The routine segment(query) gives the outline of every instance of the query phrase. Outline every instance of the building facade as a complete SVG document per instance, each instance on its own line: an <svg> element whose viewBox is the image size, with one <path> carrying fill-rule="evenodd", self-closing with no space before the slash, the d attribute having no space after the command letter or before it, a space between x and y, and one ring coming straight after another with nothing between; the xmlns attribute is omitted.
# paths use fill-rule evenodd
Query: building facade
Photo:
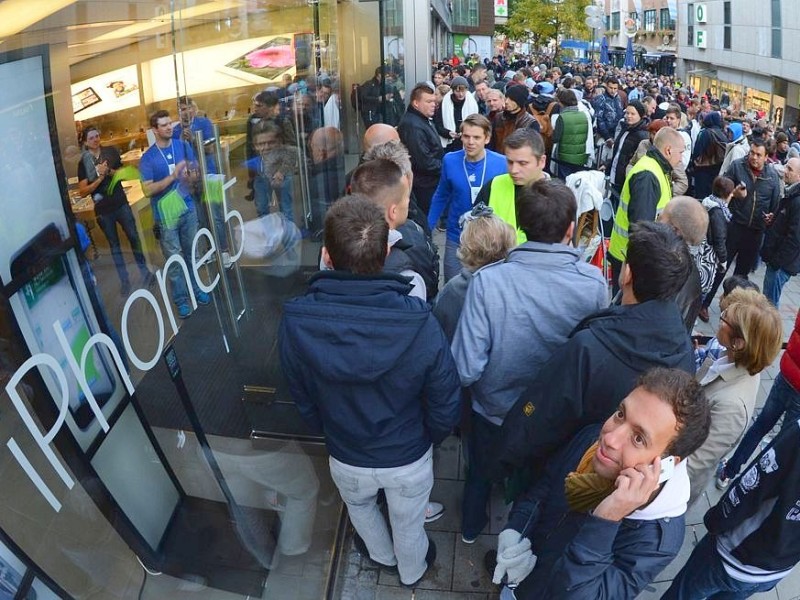
<svg viewBox="0 0 800 600"><path fill-rule="evenodd" d="M711 0L704 2L691 2L680 0L679 5L678 32L679 51L678 74L701 93L709 89L714 97L721 98L724 93L735 111L743 111L752 116L763 115L779 125L797 122L800 103L800 46L795 41L800 33L796 3L791 0Z"/></svg>
<svg viewBox="0 0 800 600"><path fill-rule="evenodd" d="M289 395L276 354L277 334L283 302L305 290L308 278L319 269L320 215L344 190L345 174L358 163L364 127L373 122L395 123L404 108L405 90L430 77L433 37L446 46L450 10L445 2L325 0L139 0L128 2L4 0L0 5L0 184L0 551L0 597L44 600L78 598L318 599L333 596L347 518L328 471L324 440L305 427ZM146 172L159 181L181 181L171 205L148 197L140 177ZM163 109L159 132L175 126L187 133L156 138L150 117ZM188 319L170 291L174 281L186 283ZM169 250L178 223L186 228L179 255ZM256 134L257 122L270 118L277 124Z"/></svg>
<svg viewBox="0 0 800 600"><path fill-rule="evenodd" d="M676 23L677 9L676 0L604 0L604 9L606 21L606 36L608 41L610 57L613 63L622 66L629 38L633 43L634 54L637 60L637 66L661 73L672 73L677 46L676 31Z"/></svg>

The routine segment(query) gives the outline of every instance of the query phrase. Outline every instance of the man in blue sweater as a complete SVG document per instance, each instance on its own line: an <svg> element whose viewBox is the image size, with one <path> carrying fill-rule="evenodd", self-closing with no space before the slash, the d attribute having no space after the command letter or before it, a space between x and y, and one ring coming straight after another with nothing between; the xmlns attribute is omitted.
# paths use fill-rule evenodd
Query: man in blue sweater
<svg viewBox="0 0 800 600"><path fill-rule="evenodd" d="M331 474L347 507L351 522L367 547L371 559L382 567L396 567L402 584L414 587L435 560L435 547L423 530L429 497L433 484L432 445L441 442L457 423L462 409L458 374L444 333L423 299L410 297L411 286L407 277L382 272L387 253L389 229L383 210L368 198L357 194L337 200L329 209L325 218L323 260L329 269L312 276L307 294L286 302L279 335L279 349L283 370L299 412L314 431L324 432L330 457ZM384 489L392 528L392 534L376 502L378 491Z"/></svg>
<svg viewBox="0 0 800 600"><path fill-rule="evenodd" d="M438 186L432 200L428 218L429 226L433 228L445 210L449 211L448 216L444 262L444 278L446 282L460 272L461 266L457 256L461 232L459 220L464 213L470 210L478 194L485 183L490 181L497 175L507 173L506 157L485 148L491 137L491 124L487 118L476 113L465 118L461 125L461 141L464 149L446 154L443 159L441 175Z"/></svg>

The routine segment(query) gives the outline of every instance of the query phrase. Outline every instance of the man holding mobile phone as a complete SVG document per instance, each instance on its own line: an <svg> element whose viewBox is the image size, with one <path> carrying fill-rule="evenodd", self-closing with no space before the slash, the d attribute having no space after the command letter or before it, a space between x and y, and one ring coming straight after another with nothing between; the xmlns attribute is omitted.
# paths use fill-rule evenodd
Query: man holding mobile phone
<svg viewBox="0 0 800 600"><path fill-rule="evenodd" d="M780 199L780 183L778 175L772 166L766 162L767 154L764 139L753 139L750 145L750 151L747 157L733 161L725 174L736 186L729 207L732 215L729 225L726 239L728 266L736 259L734 274L748 276L755 268L766 228L771 224Z"/></svg>
<svg viewBox="0 0 800 600"><path fill-rule="evenodd" d="M599 598L632 599L672 561L682 546L690 487L684 458L701 446L709 432L710 408L701 388L690 374L676 369L656 368L645 373L604 424L585 427L548 464L547 473L512 506L507 528L499 534L493 582L506 584L500 597L504 600ZM660 481L661 463L674 470L667 482ZM494 561L487 555L487 566Z"/></svg>

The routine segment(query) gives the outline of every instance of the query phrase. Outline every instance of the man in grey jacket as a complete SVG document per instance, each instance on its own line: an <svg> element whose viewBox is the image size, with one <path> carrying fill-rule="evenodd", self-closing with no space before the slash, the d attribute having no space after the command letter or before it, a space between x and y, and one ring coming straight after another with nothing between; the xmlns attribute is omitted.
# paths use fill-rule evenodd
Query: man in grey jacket
<svg viewBox="0 0 800 600"><path fill-rule="evenodd" d="M469 388L472 401L472 428L468 445L469 465L463 500L462 541L473 543L488 521L486 506L491 489L488 467L492 462L502 421L531 378L550 356L554 349L565 342L569 333L584 317L608 304L607 287L600 271L582 260L578 251L570 246L576 213L576 199L561 181L540 181L522 189L517 199L517 223L529 240L510 252L507 260L489 265L476 272L469 289L452 347L462 385Z"/></svg>

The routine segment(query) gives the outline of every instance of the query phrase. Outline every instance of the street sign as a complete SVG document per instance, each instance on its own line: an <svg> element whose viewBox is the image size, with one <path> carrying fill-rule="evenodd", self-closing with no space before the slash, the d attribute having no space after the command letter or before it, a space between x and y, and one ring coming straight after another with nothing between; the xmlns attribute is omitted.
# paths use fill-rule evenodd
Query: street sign
<svg viewBox="0 0 800 600"><path fill-rule="evenodd" d="M696 30L696 40L695 47L705 49L707 46L707 35L705 30Z"/></svg>
<svg viewBox="0 0 800 600"><path fill-rule="evenodd" d="M589 16L584 21L587 27L594 30L601 30L605 28L604 20L600 17L595 17Z"/></svg>
<svg viewBox="0 0 800 600"><path fill-rule="evenodd" d="M706 4L700 3L695 5L695 21L698 23L707 23L707 9Z"/></svg>

